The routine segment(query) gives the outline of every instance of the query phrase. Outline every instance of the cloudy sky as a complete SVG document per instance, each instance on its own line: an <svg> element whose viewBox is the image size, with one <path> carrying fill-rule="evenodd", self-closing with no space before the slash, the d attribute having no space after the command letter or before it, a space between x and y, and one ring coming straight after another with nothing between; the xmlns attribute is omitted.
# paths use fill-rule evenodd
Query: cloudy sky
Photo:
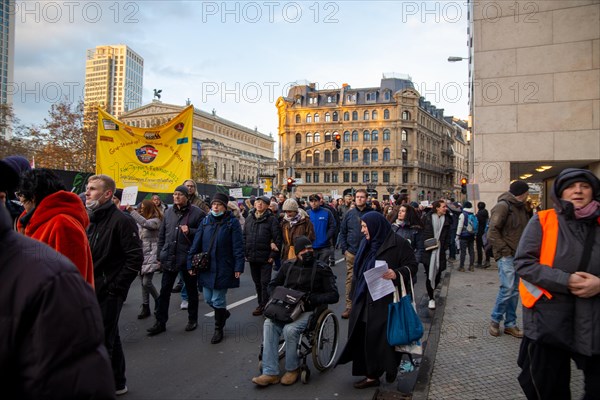
<svg viewBox="0 0 600 400"><path fill-rule="evenodd" d="M267 134L277 132L276 98L286 94L291 83L302 80L316 83L318 87L339 87L345 82L356 88L378 86L383 73L409 74L422 95L447 114L466 118L468 114L467 62L447 63L448 56L467 56L467 18L466 1L297 1L259 1L255 2L217 1L22 1L16 0L15 81L18 91L14 94L15 112L24 124L42 123L51 103L63 96L78 99L83 97L86 51L98 45L126 44L144 58L144 104L151 101L154 87L162 89L162 102L183 105L188 97L197 108L209 111L215 109L218 115Z"/></svg>

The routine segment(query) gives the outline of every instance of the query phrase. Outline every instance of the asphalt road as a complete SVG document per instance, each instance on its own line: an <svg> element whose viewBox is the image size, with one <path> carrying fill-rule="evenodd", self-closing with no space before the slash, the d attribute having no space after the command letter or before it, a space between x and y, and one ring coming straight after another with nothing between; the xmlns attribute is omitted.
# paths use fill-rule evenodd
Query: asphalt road
<svg viewBox="0 0 600 400"><path fill-rule="evenodd" d="M214 328L214 318L208 314L213 310L201 300L199 308L199 328L192 332L185 332L184 328L187 321L187 311L180 310L180 294L172 294L170 316L166 332L154 337L148 337L145 330L154 323L154 317L138 321L137 316L141 302L141 291L138 280L133 283L120 318L120 329L127 365L127 374L129 393L123 398L132 399L354 399L372 399L376 388L358 390L353 388L352 384L363 377L352 377L350 363L324 372L316 371L309 356L308 364L311 371L310 381L306 384L299 382L291 386L276 385L265 388L259 388L251 382L252 377L258 375L258 358L262 336L263 318L250 315L257 304L248 265L246 271L242 276L240 288L228 291L228 306L238 303L231 310L231 315L225 328L225 339L219 344L214 345L210 343ZM339 318L345 307L344 300L345 264L339 251L335 251L337 264L334 268L340 294L340 301L330 307L338 317L340 323L338 356L346 341L348 321ZM419 312L426 327L430 316L426 308L427 300L424 288L424 275L421 265L416 288ZM382 386L380 390L395 390L397 383ZM154 274L154 285L160 287L161 274Z"/></svg>

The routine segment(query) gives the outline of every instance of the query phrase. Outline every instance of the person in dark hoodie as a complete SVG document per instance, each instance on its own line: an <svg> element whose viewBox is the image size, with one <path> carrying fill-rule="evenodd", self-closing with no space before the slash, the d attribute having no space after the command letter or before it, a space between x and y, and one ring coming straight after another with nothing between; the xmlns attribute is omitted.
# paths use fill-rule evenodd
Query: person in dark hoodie
<svg viewBox="0 0 600 400"><path fill-rule="evenodd" d="M571 399L570 384L570 373L571 360L584 372L584 399L600 399L600 299L600 180L592 172L582 169L569 168L562 171L554 182L551 194L554 205L551 209L538 212L527 224L516 251L515 262L516 271L521 280L519 290L523 306L524 337L521 344L518 363L522 370L518 380L528 399Z"/></svg>
<svg viewBox="0 0 600 400"><path fill-rule="evenodd" d="M89 177L86 192L86 206L90 220L87 232L94 264L94 277L96 294L100 305L104 326L105 344L111 359L115 381L116 393L120 395L127 393L125 370L125 359L119 333L118 323L123 304L127 296L131 284L139 274L143 260L142 244L135 221L129 216L120 211L112 201L116 188L115 181L107 175L94 175Z"/></svg>
<svg viewBox="0 0 600 400"><path fill-rule="evenodd" d="M74 264L67 258L44 243L19 234L12 229L12 220L4 204L0 202L0 280L5 290L0 291L0 313L2 320L0 328L0 384L3 389L3 399L115 399L115 388L109 358L104 344L100 309L93 288L84 281ZM19 182L19 174L7 164L0 162L0 192L14 192Z"/></svg>
<svg viewBox="0 0 600 400"><path fill-rule="evenodd" d="M476 216L478 220L478 229L476 237L476 244L477 258L476 267L481 268L490 268L491 249L484 245L484 236L487 232L486 228L488 224L489 219L489 215L488 211L484 202L479 202L477 205L478 210ZM485 254L485 263L482 265L483 257L484 252Z"/></svg>

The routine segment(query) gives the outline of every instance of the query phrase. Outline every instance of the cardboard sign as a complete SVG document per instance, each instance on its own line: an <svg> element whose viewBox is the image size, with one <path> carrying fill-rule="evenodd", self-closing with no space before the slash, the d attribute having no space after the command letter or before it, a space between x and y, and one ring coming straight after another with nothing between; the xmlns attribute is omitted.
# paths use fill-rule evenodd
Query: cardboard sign
<svg viewBox="0 0 600 400"><path fill-rule="evenodd" d="M136 201L138 193L138 186L130 186L123 189L121 204L123 206L133 205L132 206L136 205Z"/></svg>

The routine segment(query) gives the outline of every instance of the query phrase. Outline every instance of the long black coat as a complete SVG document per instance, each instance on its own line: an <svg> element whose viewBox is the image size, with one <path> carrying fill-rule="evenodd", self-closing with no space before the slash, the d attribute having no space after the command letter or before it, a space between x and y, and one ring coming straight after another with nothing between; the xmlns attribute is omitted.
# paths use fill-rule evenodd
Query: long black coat
<svg viewBox="0 0 600 400"><path fill-rule="evenodd" d="M360 301L353 303L349 320L348 341L336 364L344 364L353 361L352 374L356 376L380 377L384 372L396 375L399 361L399 353L395 353L394 346L389 345L387 341L387 327L388 305L393 302L393 294L388 295L374 302L368 292ZM417 264L413 250L408 241L391 231L377 252L376 259L386 261L389 267L395 270L396 278L393 283L399 288L400 282L399 278L401 274L410 292L409 269L414 278L417 271ZM361 265L355 265L355 274L352 286L353 293L357 276L363 273Z"/></svg>
<svg viewBox="0 0 600 400"><path fill-rule="evenodd" d="M440 272L445 270L447 265L445 253L448 247L449 240L454 240L454 237L449 237L450 233L456 231L456 229L452 230L450 218L446 214L446 216L439 239L440 247L440 251L439 270ZM429 213L423 218L424 226L422 238L423 241L434 237L432 218L432 213ZM432 251L425 251L422 258L422 261L425 267L428 272L431 259Z"/></svg>

